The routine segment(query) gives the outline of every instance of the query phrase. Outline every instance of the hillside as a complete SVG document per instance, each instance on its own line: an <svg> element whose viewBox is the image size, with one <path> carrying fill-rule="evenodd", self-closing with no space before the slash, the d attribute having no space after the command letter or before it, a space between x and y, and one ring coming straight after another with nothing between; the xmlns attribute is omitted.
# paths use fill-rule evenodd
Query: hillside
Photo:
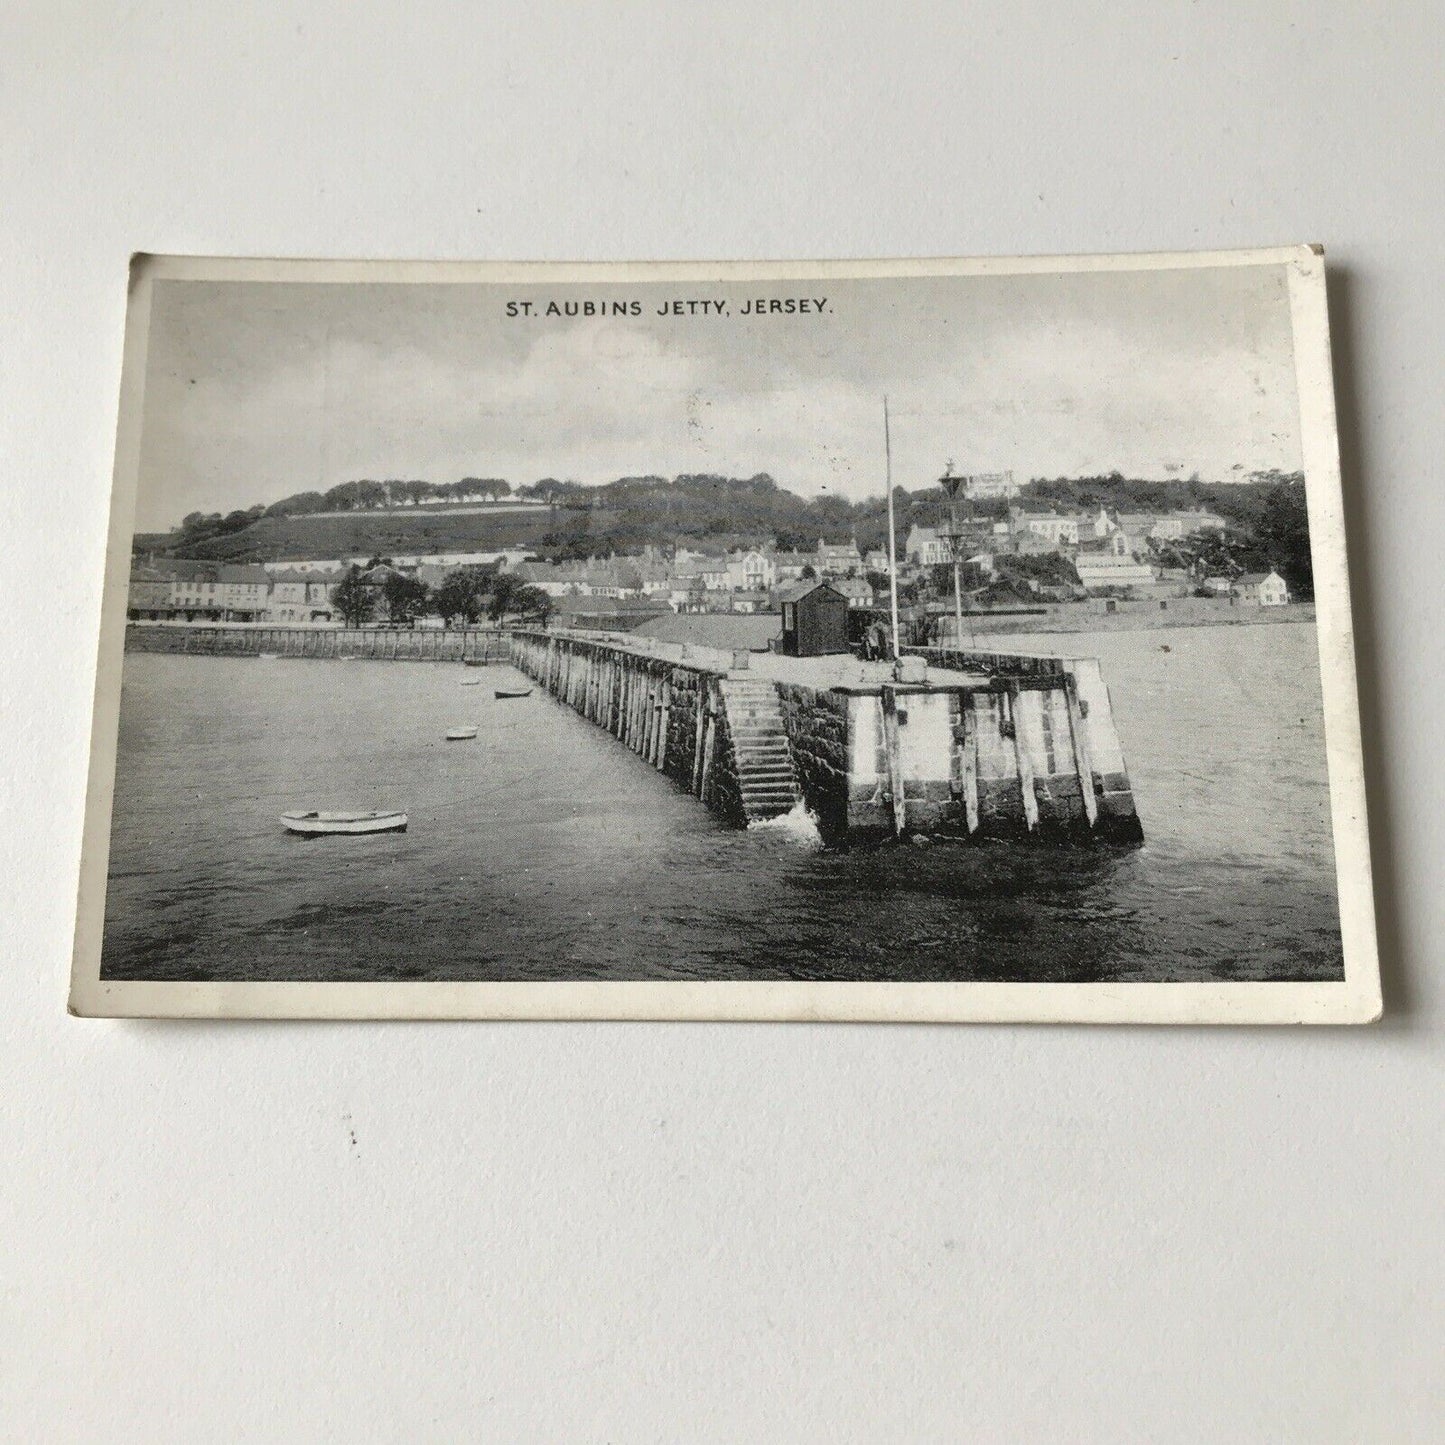
<svg viewBox="0 0 1445 1445"><path fill-rule="evenodd" d="M213 560L245 561L490 550L519 545L546 557L566 559L640 550L644 545L692 545L715 549L768 543L799 550L855 539L863 550L886 546L886 503L881 494L856 503L832 496L805 499L761 474L748 478L702 475L628 477L596 488L556 482L549 493L559 504L526 512L408 507L391 510L344 510L317 516L289 515L258 506L224 516L192 514L175 534L136 537L136 550ZM1023 485L1021 503L1034 508L1135 511L1210 506L1245 533L1255 533L1266 524L1271 505L1299 490L1297 476L1274 475L1232 484L1127 479L1117 474L1099 477L1035 479ZM935 525L947 515L943 488L932 485L914 490L896 489L899 542L914 524ZM982 503L978 512L1005 512L1004 503Z"/></svg>
<svg viewBox="0 0 1445 1445"><path fill-rule="evenodd" d="M408 509L391 512L357 513L312 517L264 516L242 530L188 542L182 533L136 537L137 550L167 552L201 559L243 562L271 562L282 559L330 559L351 556L499 550L508 547L534 547L556 524L553 509L495 514Z"/></svg>

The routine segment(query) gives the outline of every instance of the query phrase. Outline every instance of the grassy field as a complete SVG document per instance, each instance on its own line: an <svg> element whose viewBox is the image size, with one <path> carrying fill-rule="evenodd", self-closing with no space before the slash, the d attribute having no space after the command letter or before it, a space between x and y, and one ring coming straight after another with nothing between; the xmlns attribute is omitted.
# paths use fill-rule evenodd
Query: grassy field
<svg viewBox="0 0 1445 1445"><path fill-rule="evenodd" d="M498 550L505 547L531 546L559 524L554 511L540 508L524 512L488 513L434 513L427 511L360 513L297 518L263 518L245 530L195 544L185 554L195 558L241 562L268 562L284 559L334 559L350 556ZM168 536L136 536L138 549L164 551L173 542Z"/></svg>

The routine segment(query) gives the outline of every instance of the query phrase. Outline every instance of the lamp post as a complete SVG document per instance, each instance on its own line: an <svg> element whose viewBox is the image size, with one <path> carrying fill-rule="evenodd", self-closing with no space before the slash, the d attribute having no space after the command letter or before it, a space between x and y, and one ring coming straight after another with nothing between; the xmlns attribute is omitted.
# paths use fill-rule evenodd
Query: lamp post
<svg viewBox="0 0 1445 1445"><path fill-rule="evenodd" d="M887 502L891 626L892 632L893 656L897 668L900 651L895 524L895 508L891 470L891 442L889 422L888 402L885 394L883 401L885 438L885 459Z"/></svg>
<svg viewBox="0 0 1445 1445"><path fill-rule="evenodd" d="M961 558L960 553L964 535L958 514L958 496L966 481L965 477L954 475L950 461L940 482L949 499L949 523L944 535L949 539L953 570L955 611L955 648L961 650L963 631L963 615L961 599Z"/></svg>

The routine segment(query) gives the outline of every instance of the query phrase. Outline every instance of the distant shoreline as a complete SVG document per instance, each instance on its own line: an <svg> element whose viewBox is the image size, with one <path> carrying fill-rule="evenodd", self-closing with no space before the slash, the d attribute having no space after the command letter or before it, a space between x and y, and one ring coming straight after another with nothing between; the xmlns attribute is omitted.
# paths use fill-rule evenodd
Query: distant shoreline
<svg viewBox="0 0 1445 1445"><path fill-rule="evenodd" d="M1120 604L1120 610L1113 613L1099 611L1051 613L1031 616L993 616L987 613L964 613L964 640L971 635L992 637L1025 634L1073 634L1143 630L1168 630L1193 627L1312 624L1316 621L1315 603L1296 603L1284 607L1222 606L1206 602L1200 611L1183 605L1192 599L1171 600L1167 610L1160 610L1156 604Z"/></svg>

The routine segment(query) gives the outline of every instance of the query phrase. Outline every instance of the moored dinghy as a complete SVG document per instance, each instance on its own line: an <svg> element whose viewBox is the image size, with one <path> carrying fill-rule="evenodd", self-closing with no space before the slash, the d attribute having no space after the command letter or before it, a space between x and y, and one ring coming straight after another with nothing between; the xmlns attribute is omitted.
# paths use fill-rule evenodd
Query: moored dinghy
<svg viewBox="0 0 1445 1445"><path fill-rule="evenodd" d="M407 815L402 811L382 811L292 812L281 815L281 822L291 832L307 835L338 834L359 834L407 830Z"/></svg>
<svg viewBox="0 0 1445 1445"><path fill-rule="evenodd" d="M469 740L474 739L477 735L479 729L475 726L450 728L445 735L446 740L450 741Z"/></svg>
<svg viewBox="0 0 1445 1445"><path fill-rule="evenodd" d="M497 688L494 695L498 699L504 699L523 698L531 695L533 688Z"/></svg>

